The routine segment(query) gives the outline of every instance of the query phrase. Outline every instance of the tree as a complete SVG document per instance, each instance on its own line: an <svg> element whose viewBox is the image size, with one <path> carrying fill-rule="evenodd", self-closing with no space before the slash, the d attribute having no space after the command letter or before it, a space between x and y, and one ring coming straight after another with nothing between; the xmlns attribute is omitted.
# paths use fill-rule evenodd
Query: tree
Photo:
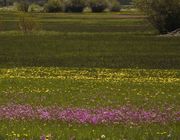
<svg viewBox="0 0 180 140"><path fill-rule="evenodd" d="M65 12L83 12L84 8L86 7L86 0L65 0Z"/></svg>
<svg viewBox="0 0 180 140"><path fill-rule="evenodd" d="M17 4L16 5L17 10L20 11L24 12L28 12L29 4L28 0L19 0Z"/></svg>
<svg viewBox="0 0 180 140"><path fill-rule="evenodd" d="M109 7L110 11L115 12L119 12L121 8L120 3L118 0L110 0L110 2Z"/></svg>
<svg viewBox="0 0 180 140"><path fill-rule="evenodd" d="M132 0L118 0L121 4L126 5L127 5L131 4Z"/></svg>
<svg viewBox="0 0 180 140"><path fill-rule="evenodd" d="M4 6L7 6L7 0L4 0Z"/></svg>
<svg viewBox="0 0 180 140"><path fill-rule="evenodd" d="M148 18L150 22L151 22L154 27L158 29L160 33L164 34L165 33L170 32L177 29L178 28L180 28L180 0L135 0L135 2L136 6L140 9L149 16L148 17Z"/></svg>
<svg viewBox="0 0 180 140"><path fill-rule="evenodd" d="M109 1L107 0L90 0L90 7L92 10L92 12L103 12L109 5Z"/></svg>

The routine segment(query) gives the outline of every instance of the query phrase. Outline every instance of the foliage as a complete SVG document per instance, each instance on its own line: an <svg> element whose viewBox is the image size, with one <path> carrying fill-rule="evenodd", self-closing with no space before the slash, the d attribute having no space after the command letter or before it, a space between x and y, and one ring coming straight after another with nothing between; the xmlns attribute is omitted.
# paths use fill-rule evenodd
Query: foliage
<svg viewBox="0 0 180 140"><path fill-rule="evenodd" d="M179 62L180 50L179 51L180 42L179 38L158 37L154 35L158 33L149 23L146 19L134 12L132 14L125 16L120 13L116 14L110 13L104 13L72 14L63 13L57 14L49 14L45 13L41 14L33 14L34 18L41 22L44 31L44 35L29 36L28 38L17 35L16 37L12 34L11 30L17 30L17 22L18 18L11 13L1 12L0 15L4 19L3 23L6 23L5 28L8 32L4 32L7 36L0 39L0 52L4 52L4 48L6 48L6 56L4 53L0 53L0 66L11 67L13 63L13 67L22 66L45 66L52 67L50 66L63 67L96 67L103 68L101 67L116 68L137 68L166 69L171 68L176 69L180 68ZM12 42L7 42L7 40L15 40ZM17 52L15 58L13 52ZM36 57L36 63L33 62ZM1 37L3 33L0 33ZM68 57L66 56L68 51ZM13 19L15 20L8 20Z"/></svg>
<svg viewBox="0 0 180 140"><path fill-rule="evenodd" d="M148 18L150 22L154 25L154 27L158 29L160 33L164 34L165 33L170 32L178 28L180 28L180 1L178 0L135 0L136 4L137 7L139 8L148 15L149 18Z"/></svg>
<svg viewBox="0 0 180 140"><path fill-rule="evenodd" d="M85 0L64 0L65 4L65 12L83 12L84 8L86 7L86 3Z"/></svg>
<svg viewBox="0 0 180 140"><path fill-rule="evenodd" d="M48 0L48 1L44 6L44 11L47 12L59 12L63 11L64 7L64 5L63 0Z"/></svg>
<svg viewBox="0 0 180 140"><path fill-rule="evenodd" d="M92 12L102 12L108 7L109 3L109 1L107 0L90 0L90 7L92 10Z"/></svg>
<svg viewBox="0 0 180 140"><path fill-rule="evenodd" d="M130 5L132 2L132 0L117 0L123 5Z"/></svg>
<svg viewBox="0 0 180 140"><path fill-rule="evenodd" d="M42 12L43 10L43 8L39 5L34 3L30 5L29 4L28 12Z"/></svg>
<svg viewBox="0 0 180 140"><path fill-rule="evenodd" d="M18 11L27 12L28 12L29 4L30 3L26 0L21 0L15 4L16 7Z"/></svg>
<svg viewBox="0 0 180 140"><path fill-rule="evenodd" d="M6 6L13 5L14 0L0 0L0 6Z"/></svg>
<svg viewBox="0 0 180 140"><path fill-rule="evenodd" d="M109 5L110 11L115 12L119 12L121 8L120 4L121 3L117 1L119 0L111 0L110 3L110 7Z"/></svg>
<svg viewBox="0 0 180 140"><path fill-rule="evenodd" d="M4 25L2 21L1 20L2 20L0 16L0 31L2 31L4 29Z"/></svg>
<svg viewBox="0 0 180 140"><path fill-rule="evenodd" d="M31 33L31 32L39 30L39 24L38 23L32 16L25 14L22 13L22 14L17 15L19 16L18 27L19 30L26 34Z"/></svg>

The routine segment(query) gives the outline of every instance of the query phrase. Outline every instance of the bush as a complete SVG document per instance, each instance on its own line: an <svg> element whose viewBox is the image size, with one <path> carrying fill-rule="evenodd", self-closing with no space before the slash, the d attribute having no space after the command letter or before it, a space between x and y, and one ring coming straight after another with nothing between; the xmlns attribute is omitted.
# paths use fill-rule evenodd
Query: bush
<svg viewBox="0 0 180 140"><path fill-rule="evenodd" d="M19 30L26 34L29 33L34 32L32 31L36 31L40 29L40 27L37 21L32 17L26 14L22 14L24 13L21 14L17 16L19 16L18 27Z"/></svg>
<svg viewBox="0 0 180 140"><path fill-rule="evenodd" d="M17 3L15 5L18 11L27 12L28 12L29 4L26 0L22 0Z"/></svg>
<svg viewBox="0 0 180 140"><path fill-rule="evenodd" d="M14 1L15 0L0 0L0 7L4 7L3 6L5 7L8 6L13 5Z"/></svg>
<svg viewBox="0 0 180 140"><path fill-rule="evenodd" d="M109 3L107 0L90 0L90 7L92 10L92 12L102 12L108 7Z"/></svg>
<svg viewBox="0 0 180 140"><path fill-rule="evenodd" d="M43 8L39 5L34 3L30 5L28 9L28 12L42 12L43 10Z"/></svg>
<svg viewBox="0 0 180 140"><path fill-rule="evenodd" d="M0 19L0 31L3 31L4 27L4 25L2 21L1 22L1 17Z"/></svg>
<svg viewBox="0 0 180 140"><path fill-rule="evenodd" d="M180 28L180 1L178 0L136 0L136 6L139 8L148 15L149 22L150 21L153 25L154 27L158 29L160 33L164 34L165 33L170 32L177 29L178 28Z"/></svg>
<svg viewBox="0 0 180 140"><path fill-rule="evenodd" d="M61 0L48 0L48 1L44 6L44 11L47 12L59 12L63 11L64 7L64 2Z"/></svg>
<svg viewBox="0 0 180 140"><path fill-rule="evenodd" d="M120 3L118 0L111 0L110 3L110 11L115 12L119 12L121 8Z"/></svg>
<svg viewBox="0 0 180 140"><path fill-rule="evenodd" d="M85 0L65 0L65 12L83 12L83 11L86 6Z"/></svg>
<svg viewBox="0 0 180 140"><path fill-rule="evenodd" d="M123 5L131 5L133 0L117 0Z"/></svg>

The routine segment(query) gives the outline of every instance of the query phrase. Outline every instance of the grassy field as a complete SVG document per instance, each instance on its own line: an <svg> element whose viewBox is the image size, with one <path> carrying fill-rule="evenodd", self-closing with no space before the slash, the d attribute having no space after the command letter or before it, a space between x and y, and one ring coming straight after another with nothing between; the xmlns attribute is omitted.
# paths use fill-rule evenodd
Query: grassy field
<svg viewBox="0 0 180 140"><path fill-rule="evenodd" d="M1 30L0 35L0 134L0 140L30 139L35 140L44 139L55 140L61 139L78 140L98 140L102 139L113 140L180 140L180 124L179 120L180 96L180 37L163 37L158 35L156 30L151 26L144 16L138 13L127 12L94 14L90 13L78 14L33 14L33 16L41 25L41 31L28 34L24 34L17 29L18 19L18 14L9 12L1 12L0 15ZM53 111L53 107L61 107L66 112L69 108L72 112L71 115L77 117L75 120L54 119L54 115L48 113ZM112 117L115 109L121 110L122 107L131 114L127 120L112 121ZM88 119L81 121L81 115L84 116L89 110L98 111L93 114L96 118L99 110L100 116L97 123L91 122L91 112ZM29 107L37 116L38 117L27 116ZM36 114L38 110L37 107L41 110L45 110L42 114ZM111 117L108 118L104 113L109 113ZM101 114L101 109L107 110ZM140 113L133 119L135 113ZM45 118L41 118L43 114Z"/></svg>
<svg viewBox="0 0 180 140"><path fill-rule="evenodd" d="M115 68L133 68L174 69L178 69L180 60L179 54L180 51L179 38L173 38L157 37L156 33L157 33L143 17L139 15L108 14L34 14L34 16L42 25L43 32L25 36L15 32L18 20L17 14L9 14L2 13L4 28L5 32L0 33L0 67L32 66L44 66L48 67L52 66L65 67L82 67Z"/></svg>

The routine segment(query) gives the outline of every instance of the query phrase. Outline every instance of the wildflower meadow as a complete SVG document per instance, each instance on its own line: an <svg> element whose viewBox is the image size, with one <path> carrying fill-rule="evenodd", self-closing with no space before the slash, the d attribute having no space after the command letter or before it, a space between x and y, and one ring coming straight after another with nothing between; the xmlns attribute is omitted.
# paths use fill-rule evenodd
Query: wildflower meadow
<svg viewBox="0 0 180 140"><path fill-rule="evenodd" d="M5 8L0 8L0 140L180 140L180 37L177 35L160 35L158 31L150 22L145 14L130 5L121 6L116 2L109 7L117 11L108 11L104 6L102 13L96 13L95 0L88 9L84 3L80 13L72 13L75 9L70 7L72 11L66 11L58 13L48 13L49 9L53 11L52 6L50 1L45 5L48 11L42 12L43 7L40 3L35 9L40 7L40 12L34 11L30 13L25 13L14 11L11 5ZM90 12L90 8L95 10Z"/></svg>

